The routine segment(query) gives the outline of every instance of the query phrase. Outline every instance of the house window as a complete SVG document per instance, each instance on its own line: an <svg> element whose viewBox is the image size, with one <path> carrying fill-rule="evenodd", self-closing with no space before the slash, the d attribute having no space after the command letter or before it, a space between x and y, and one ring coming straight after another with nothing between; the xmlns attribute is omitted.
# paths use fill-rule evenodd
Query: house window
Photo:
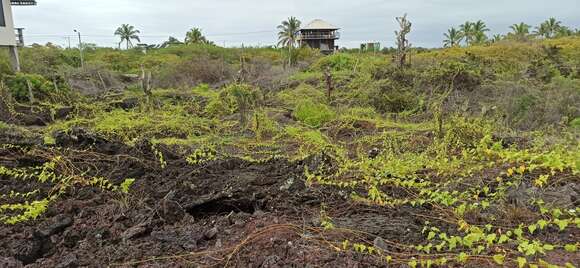
<svg viewBox="0 0 580 268"><path fill-rule="evenodd" d="M4 10L4 1L0 0L0 27L6 27L5 13Z"/></svg>

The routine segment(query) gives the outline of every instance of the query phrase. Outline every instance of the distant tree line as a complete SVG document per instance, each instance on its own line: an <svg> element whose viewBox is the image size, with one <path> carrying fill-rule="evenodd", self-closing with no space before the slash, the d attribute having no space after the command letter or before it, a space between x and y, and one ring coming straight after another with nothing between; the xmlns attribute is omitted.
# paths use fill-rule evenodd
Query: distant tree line
<svg viewBox="0 0 580 268"><path fill-rule="evenodd" d="M550 18L537 26L532 32L532 26L524 23L513 24L509 27L511 31L505 35L498 34L490 36L486 33L490 31L485 22L481 20L474 22L468 21L456 27L450 28L444 35L443 43L445 47L455 47L463 45L467 46L474 45L478 45L497 42L503 40L509 40L524 41L536 38L545 38L547 39L565 37L580 34L578 30L574 30L564 25L555 18Z"/></svg>
<svg viewBox="0 0 580 268"><path fill-rule="evenodd" d="M498 42L502 40L509 40L524 41L539 38L551 39L575 35L580 35L579 29L574 30L562 24L562 22L552 17L543 22L538 26L533 29L532 26L522 22L510 26L510 32L504 35L496 34L492 36L488 35L489 29L484 21L480 20L474 22L468 21L456 27L452 27L445 33L443 43L444 47L450 47L478 45ZM299 31L301 26L301 21L294 17L290 17L278 26L278 46L287 48L291 56L293 49L297 47ZM153 47L163 48L175 45L180 45L203 44L214 45L214 43L206 38L203 34L201 28L193 28L187 32L183 41L175 37L171 37L166 41L159 45ZM141 42L139 35L140 31L133 26L128 24L123 24L115 31L115 35L120 37L119 49L124 42L127 49L134 47L133 41ZM292 64L291 57L288 63Z"/></svg>
<svg viewBox="0 0 580 268"><path fill-rule="evenodd" d="M201 28L193 28L185 34L184 42L176 38L170 36L168 40L159 45L153 47L164 48L174 45L182 45L201 44L214 45L214 42L208 40L203 34ZM126 45L126 48L129 49L134 47L133 40L136 40L137 42L141 42L139 35L140 31L133 26L128 24L123 24L116 30L114 34L120 38L120 42L118 43L118 47L121 48L121 46L125 41Z"/></svg>

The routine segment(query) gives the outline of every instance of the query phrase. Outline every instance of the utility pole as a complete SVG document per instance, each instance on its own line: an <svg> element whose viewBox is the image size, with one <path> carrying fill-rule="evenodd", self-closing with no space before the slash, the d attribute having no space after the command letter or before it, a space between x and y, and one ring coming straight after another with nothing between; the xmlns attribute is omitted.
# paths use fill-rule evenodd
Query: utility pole
<svg viewBox="0 0 580 268"><path fill-rule="evenodd" d="M71 49L71 37L69 36L67 36L63 38L68 42L68 49Z"/></svg>
<svg viewBox="0 0 580 268"><path fill-rule="evenodd" d="M81 37L81 33L75 29L74 32L78 34L79 44L80 57L81 63L81 68L85 69L84 68L84 61L83 50Z"/></svg>

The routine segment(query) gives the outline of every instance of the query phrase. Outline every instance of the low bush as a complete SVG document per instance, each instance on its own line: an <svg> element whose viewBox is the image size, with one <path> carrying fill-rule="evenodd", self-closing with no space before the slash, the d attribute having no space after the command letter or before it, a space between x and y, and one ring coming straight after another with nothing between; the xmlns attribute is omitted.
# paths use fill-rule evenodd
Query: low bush
<svg viewBox="0 0 580 268"><path fill-rule="evenodd" d="M6 82L12 96L18 101L25 101L29 100L29 84L31 89L34 98L41 99L57 94L57 90L53 82L49 81L40 75L32 74L18 73L7 77Z"/></svg>
<svg viewBox="0 0 580 268"><path fill-rule="evenodd" d="M325 94L322 90L318 89L306 84L302 84L297 87L298 88L285 90L278 93L276 97L279 102L281 102L289 108L294 108L299 103L305 100L310 100L314 102L322 102L326 100Z"/></svg>
<svg viewBox="0 0 580 268"><path fill-rule="evenodd" d="M255 134L258 140L265 139L269 139L275 137L279 132L279 126L277 122L271 119L265 111L256 111L254 113L251 127Z"/></svg>
<svg viewBox="0 0 580 268"><path fill-rule="evenodd" d="M578 118L576 118L570 122L570 125L572 128L580 131L580 117Z"/></svg>
<svg viewBox="0 0 580 268"><path fill-rule="evenodd" d="M450 60L448 61L444 61L427 69L422 75L422 80L423 84L435 90L444 91L450 89L462 91L472 91L483 82L483 71L479 66L461 61Z"/></svg>
<svg viewBox="0 0 580 268"><path fill-rule="evenodd" d="M324 104L319 103L315 103L309 100L307 100L299 103L296 107L294 112L294 116L301 122L311 127L318 128L330 121L336 117L336 113L328 106Z"/></svg>
<svg viewBox="0 0 580 268"><path fill-rule="evenodd" d="M477 118L466 118L459 116L452 116L445 124L443 143L449 150L457 150L475 148L484 137L492 134L493 127L492 124L483 119Z"/></svg>
<svg viewBox="0 0 580 268"><path fill-rule="evenodd" d="M261 102L262 96L261 92L249 85L243 84L232 84L219 91L219 94L215 95L208 95L210 98L204 110L206 114L215 117L230 115L236 113L240 113L240 117L244 117L243 121L247 120L248 113L252 110Z"/></svg>
<svg viewBox="0 0 580 268"><path fill-rule="evenodd" d="M418 94L407 88L401 88L397 86L390 80L381 80L374 83L371 90L368 91L368 103L378 111L382 113L399 113L412 110L418 107L420 100Z"/></svg>
<svg viewBox="0 0 580 268"><path fill-rule="evenodd" d="M232 79L234 72L231 66L227 65L223 59L219 58L212 58L206 55L203 55L174 62L172 61L165 63L165 67L160 69L154 74L153 85L160 88L187 88L196 86L201 83L214 84L225 80Z"/></svg>
<svg viewBox="0 0 580 268"><path fill-rule="evenodd" d="M325 57L321 59L310 68L314 70L324 71L328 66L333 71L341 71L354 70L355 66L359 60L355 56L351 54L341 53L337 53L330 56Z"/></svg>

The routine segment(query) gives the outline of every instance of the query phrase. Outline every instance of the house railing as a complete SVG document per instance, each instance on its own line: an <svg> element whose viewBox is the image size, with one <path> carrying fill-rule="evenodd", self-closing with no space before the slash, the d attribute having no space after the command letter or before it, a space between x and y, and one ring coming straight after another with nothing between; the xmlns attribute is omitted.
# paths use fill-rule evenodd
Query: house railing
<svg viewBox="0 0 580 268"><path fill-rule="evenodd" d="M11 5L16 6L28 6L37 5L36 0L11 0Z"/></svg>
<svg viewBox="0 0 580 268"><path fill-rule="evenodd" d="M339 32L336 32L327 34L313 33L301 33L299 36L299 40L307 40L326 39L338 39L340 38L340 34Z"/></svg>

